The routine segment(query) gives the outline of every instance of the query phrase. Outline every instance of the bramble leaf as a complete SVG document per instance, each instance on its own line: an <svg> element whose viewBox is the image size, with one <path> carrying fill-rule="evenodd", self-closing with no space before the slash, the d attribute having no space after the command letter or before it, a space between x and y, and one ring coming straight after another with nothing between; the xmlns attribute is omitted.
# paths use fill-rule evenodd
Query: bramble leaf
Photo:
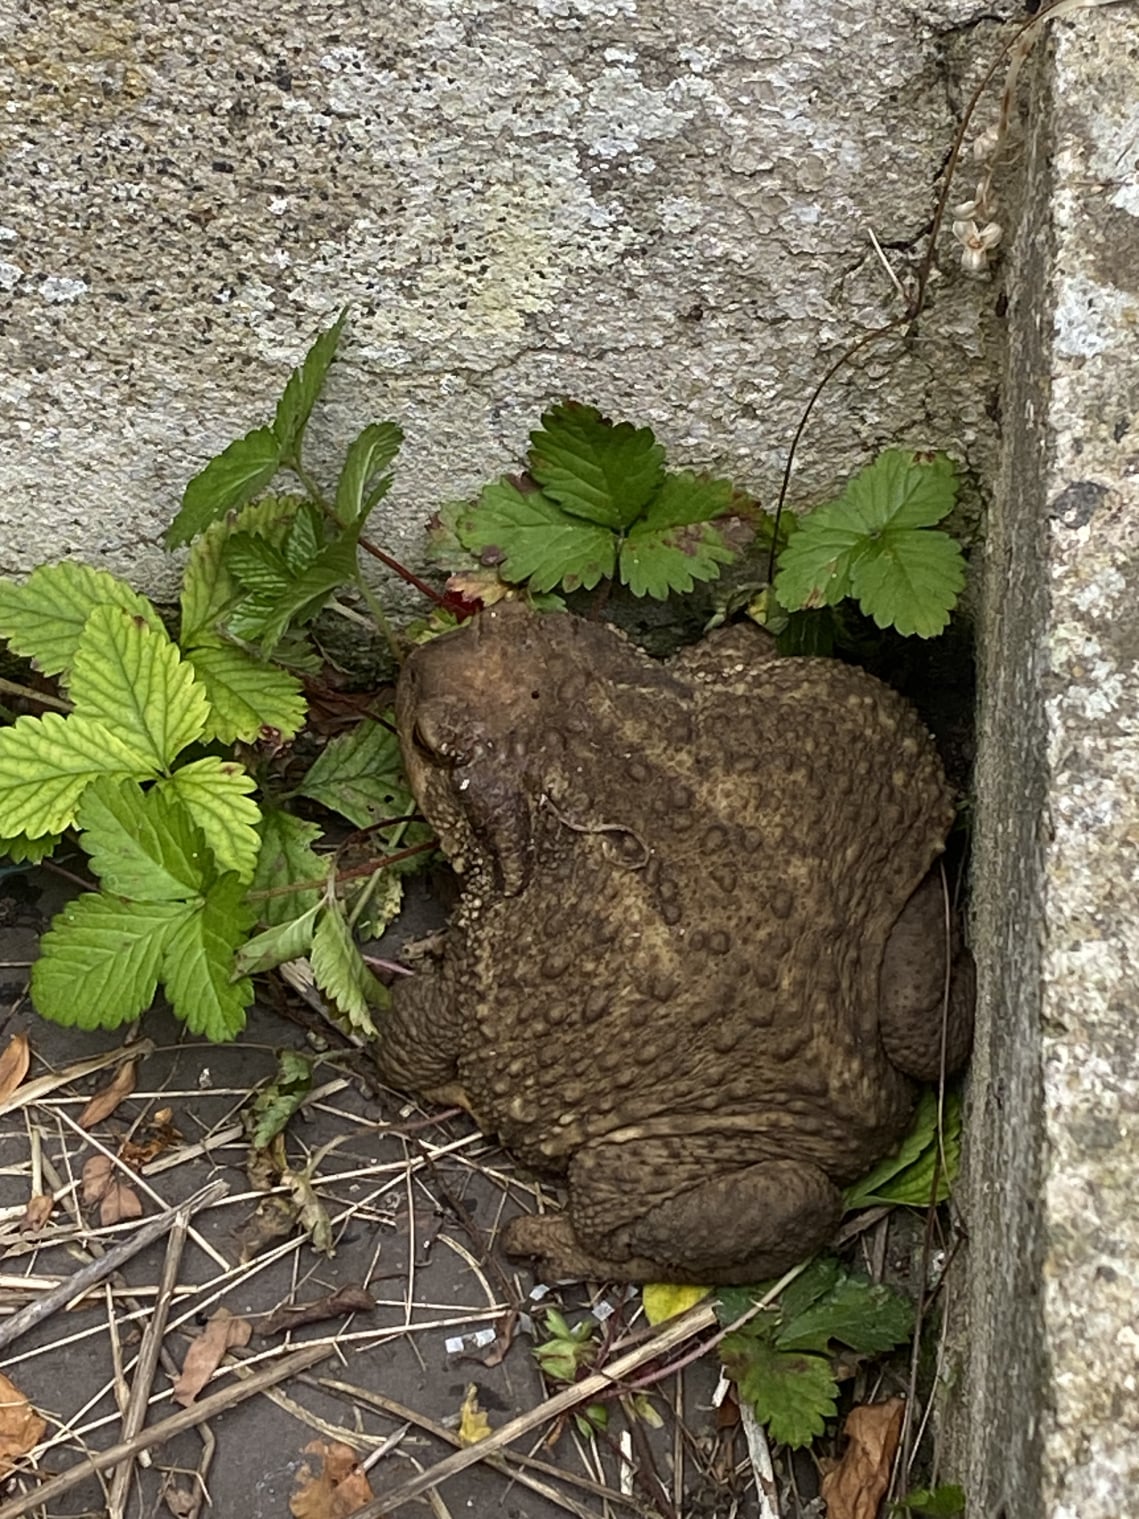
<svg viewBox="0 0 1139 1519"><path fill-rule="evenodd" d="M66 1027L114 1028L139 1016L153 1003L166 946L173 933L192 908L185 902L131 902L98 893L85 893L64 906L41 941L41 955L32 967L31 984L32 1001L41 1015Z"/></svg>
<svg viewBox="0 0 1139 1519"><path fill-rule="evenodd" d="M772 1438L793 1448L806 1446L825 1429L825 1420L835 1416L838 1387L828 1361L822 1356L779 1350L767 1340L738 1330L725 1336L721 1344L721 1355L727 1374L737 1383L740 1396L752 1404L758 1420L766 1425Z"/></svg>
<svg viewBox="0 0 1139 1519"><path fill-rule="evenodd" d="M341 906L337 901L329 901L314 934L310 962L316 983L335 1004L353 1029L369 1037L378 1037L378 1032L372 1020L368 1005L386 1005L387 991L367 967L353 939Z"/></svg>
<svg viewBox="0 0 1139 1519"><path fill-rule="evenodd" d="M609 528L624 528L637 518L662 482L664 451L648 428L635 429L630 423L613 424L591 407L568 401L553 408L542 417L542 429L531 434L530 471L548 495L568 513Z"/></svg>
<svg viewBox="0 0 1139 1519"><path fill-rule="evenodd" d="M235 874L227 874L173 926L166 941L161 974L175 1014L185 1022L190 1031L216 1042L227 1042L238 1035L245 1025L245 1010L253 999L253 985L247 977L234 981L234 954L255 917L245 900L245 890Z"/></svg>
<svg viewBox="0 0 1139 1519"><path fill-rule="evenodd" d="M908 1339L913 1329L914 1313L913 1304L884 1283L874 1283L862 1276L841 1274L826 1295L792 1318L783 1307L782 1323L775 1335L775 1344L781 1350L812 1350L825 1352L833 1339L858 1352L868 1353L886 1350Z"/></svg>
<svg viewBox="0 0 1139 1519"><path fill-rule="evenodd" d="M166 631L153 605L124 582L107 573L70 559L36 568L23 584L0 578L0 634L16 654L32 659L39 670L48 675L67 674L90 614L97 605L116 605L145 620L157 633Z"/></svg>
<svg viewBox="0 0 1139 1519"><path fill-rule="evenodd" d="M293 579L291 583L275 601L260 630L261 647L266 654L270 653L291 623L303 623L313 619L336 588L355 575L357 554L357 529L350 529L326 544L307 568Z"/></svg>
<svg viewBox="0 0 1139 1519"><path fill-rule="evenodd" d="M540 491L524 492L505 479L484 489L477 504L460 519L458 530L463 545L482 554L485 562L494 562L505 579L516 583L527 581L535 591L549 591L560 585L564 590L591 589L614 572L617 540L609 529L573 518Z"/></svg>
<svg viewBox="0 0 1139 1519"><path fill-rule="evenodd" d="M277 544L268 539L249 532L233 532L224 547L223 558L225 567L246 592L274 596L283 592L289 585L293 577L284 549L284 542ZM290 530L297 517L294 513L290 521Z"/></svg>
<svg viewBox="0 0 1139 1519"><path fill-rule="evenodd" d="M320 827L277 808L265 808L259 828L261 845L250 890L255 893L274 890L294 882L323 881L327 874L328 862L312 850L311 844L322 836ZM261 898L256 904L262 921L274 926L283 924L321 902L320 888L309 889Z"/></svg>
<svg viewBox="0 0 1139 1519"><path fill-rule="evenodd" d="M214 457L186 486L179 511L165 534L166 548L171 549L188 542L226 512L247 503L270 482L280 466L282 454L280 444L271 428L261 427L232 442L221 454Z"/></svg>
<svg viewBox="0 0 1139 1519"><path fill-rule="evenodd" d="M296 511L283 542L282 550L289 580L307 570L326 544L325 520L319 508L310 501L304 501Z"/></svg>
<svg viewBox="0 0 1139 1519"><path fill-rule="evenodd" d="M409 816L414 810L403 771L397 735L383 724L365 719L350 731L331 740L309 770L299 788L299 793L341 814L359 828L366 828L387 819Z"/></svg>
<svg viewBox="0 0 1139 1519"><path fill-rule="evenodd" d="M136 782L99 779L86 789L79 807L80 840L106 893L143 902L179 902L200 896L214 875L213 865L203 836L180 801L154 788L145 794Z"/></svg>
<svg viewBox="0 0 1139 1519"><path fill-rule="evenodd" d="M114 730L157 770L164 769L182 749L202 734L208 715L207 697L163 629L161 634L136 615L118 606L100 605L91 612L73 664L71 691L77 714L96 719Z"/></svg>
<svg viewBox="0 0 1139 1519"><path fill-rule="evenodd" d="M394 422L380 422L365 427L349 448L337 487L335 503L335 514L342 523L351 524L365 518L390 487L390 477L382 475L393 462L403 439L403 432Z"/></svg>
<svg viewBox="0 0 1139 1519"><path fill-rule="evenodd" d="M185 656L206 695L210 710L202 737L205 742L213 738L227 744L239 740L252 743L262 736L262 729L274 729L285 741L293 737L304 722L307 706L300 681L290 673L265 662L235 645L219 643L190 649Z"/></svg>
<svg viewBox="0 0 1139 1519"><path fill-rule="evenodd" d="M249 795L257 789L254 780L237 762L210 756L181 767L170 776L159 781L154 789L179 798L205 838L221 872L232 871L246 884L252 879L260 847L257 827L261 812Z"/></svg>
<svg viewBox="0 0 1139 1519"><path fill-rule="evenodd" d="M155 768L148 757L129 745L107 725L74 712L65 718L49 711L41 718L25 716L0 731L0 830L6 837L22 833L34 839L46 834L59 834L73 823L79 799L90 782L100 776L140 780L152 776Z"/></svg>
<svg viewBox="0 0 1139 1519"><path fill-rule="evenodd" d="M306 912L272 927L249 939L236 950L235 969L243 975L252 975L272 969L281 964L307 956L311 949L316 918L321 906L319 902Z"/></svg>
<svg viewBox="0 0 1139 1519"><path fill-rule="evenodd" d="M320 333L312 344L300 366L292 371L276 409L272 432L278 444L282 460L292 462L298 460L304 432L314 405L320 394L337 349L340 337L349 313L346 307L331 327Z"/></svg>
<svg viewBox="0 0 1139 1519"><path fill-rule="evenodd" d="M893 1155L887 1157L868 1174L845 1190L844 1199L847 1210L856 1210L879 1204L894 1204L922 1207L946 1200L959 1167L961 1144L961 1101L958 1092L946 1092L944 1108L943 1161L938 1163L937 1096L933 1089L925 1088L920 1095L911 1129ZM938 1175L937 1197L931 1196L936 1168Z"/></svg>

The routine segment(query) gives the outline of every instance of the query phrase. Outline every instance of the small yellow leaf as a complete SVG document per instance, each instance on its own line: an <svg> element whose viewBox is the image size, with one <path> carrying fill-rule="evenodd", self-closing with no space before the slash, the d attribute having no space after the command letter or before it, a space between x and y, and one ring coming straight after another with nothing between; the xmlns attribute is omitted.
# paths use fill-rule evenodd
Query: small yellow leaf
<svg viewBox="0 0 1139 1519"><path fill-rule="evenodd" d="M650 1324L655 1325L683 1313L710 1294L711 1288L702 1286L669 1284L649 1284L644 1286L642 1296L646 1316Z"/></svg>
<svg viewBox="0 0 1139 1519"><path fill-rule="evenodd" d="M459 1440L462 1446L470 1446L488 1437L491 1430L486 1414L479 1408L477 1387L473 1383L468 1385L460 1414Z"/></svg>

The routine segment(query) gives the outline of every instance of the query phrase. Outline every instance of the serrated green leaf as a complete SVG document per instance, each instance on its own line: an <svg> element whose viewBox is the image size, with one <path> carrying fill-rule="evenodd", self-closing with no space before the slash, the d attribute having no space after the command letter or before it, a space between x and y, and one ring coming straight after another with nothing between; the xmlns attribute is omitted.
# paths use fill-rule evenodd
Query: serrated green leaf
<svg viewBox="0 0 1139 1519"><path fill-rule="evenodd" d="M398 740L394 732L380 723L365 719L350 731L330 741L309 770L299 788L299 793L345 816L357 827L365 828L387 819L407 816L414 810L403 771Z"/></svg>
<svg viewBox="0 0 1139 1519"><path fill-rule="evenodd" d="M101 778L89 785L81 800L78 816L82 844L104 889L117 896L144 902L179 902L200 896L214 876L213 863L202 834L180 801L155 789L144 793L136 782Z"/></svg>
<svg viewBox="0 0 1139 1519"><path fill-rule="evenodd" d="M322 835L319 827L279 809L264 810L259 830L261 846L250 890L252 894L275 890L295 882L324 880L328 870L328 861L315 853L310 845ZM319 887L255 899L261 920L272 926L280 926L320 903L321 895Z"/></svg>
<svg viewBox="0 0 1139 1519"><path fill-rule="evenodd" d="M287 566L290 580L309 568L326 544L325 518L315 504L306 501L296 512L283 545L284 560Z"/></svg>
<svg viewBox="0 0 1139 1519"><path fill-rule="evenodd" d="M965 583L965 562L958 542L940 531L915 529L891 530L882 534L851 566L851 591L858 599L861 610L881 628L892 626L903 636L935 637L948 624L951 611Z"/></svg>
<svg viewBox="0 0 1139 1519"><path fill-rule="evenodd" d="M648 504L636 526L650 531L711 521L730 513L735 505L743 506L743 498L739 497L730 481L687 471L666 474L658 492Z"/></svg>
<svg viewBox="0 0 1139 1519"><path fill-rule="evenodd" d="M243 883L252 880L261 844L257 829L261 811L250 798L257 785L239 763L211 756L182 766L169 777L159 781L155 789L178 798L184 805L205 839L222 872L233 871Z"/></svg>
<svg viewBox="0 0 1139 1519"><path fill-rule="evenodd" d="M189 541L228 511L246 503L269 483L280 467L281 447L272 429L261 427L232 442L221 454L214 457L186 486L180 509L165 535L166 547L171 549Z"/></svg>
<svg viewBox="0 0 1139 1519"><path fill-rule="evenodd" d="M674 592L686 594L692 590L696 582L717 579L721 565L732 561L736 554L725 543L716 528L705 521L689 525L649 530L636 523L620 547L619 560L620 578L637 597L648 595L663 600Z"/></svg>
<svg viewBox="0 0 1139 1519"><path fill-rule="evenodd" d="M242 588L225 564L225 548L233 529L227 521L212 525L196 538L191 547L183 579L180 600L181 613L179 642L184 653L202 644L215 645L220 637L219 626L242 594Z"/></svg>
<svg viewBox="0 0 1139 1519"><path fill-rule="evenodd" d="M293 579L289 586L275 601L261 628L260 639L263 652L270 653L291 623L305 623L316 616L334 590L355 576L357 555L356 532L353 528L328 542L308 567Z"/></svg>
<svg viewBox="0 0 1139 1519"><path fill-rule="evenodd" d="M750 1310L762 1299L775 1283L771 1282L739 1287L722 1287L717 1289L716 1302L717 1319L722 1327L729 1327ZM767 1308L752 1323L763 1324L774 1317L774 1309ZM745 1328L745 1332L756 1332Z"/></svg>
<svg viewBox="0 0 1139 1519"><path fill-rule="evenodd" d="M929 1519L953 1519L965 1513L966 1503L964 1489L957 1484L942 1484L935 1488L914 1490L891 1507L891 1515L914 1514L925 1516Z"/></svg>
<svg viewBox="0 0 1139 1519"><path fill-rule="evenodd" d="M617 540L610 530L572 517L540 491L523 492L506 480L485 487L478 501L459 522L459 535L465 546L482 554L485 562L495 563L504 579L516 583L527 581L535 591L549 591L560 585L564 590L591 589L615 571Z"/></svg>
<svg viewBox="0 0 1139 1519"><path fill-rule="evenodd" d="M226 745L239 739L251 743L262 737L265 729L275 730L284 741L292 738L303 724L307 709L302 684L293 674L272 666L232 644L218 644L190 649L186 657L207 698L210 710L202 738L205 742L215 738Z"/></svg>
<svg viewBox="0 0 1139 1519"><path fill-rule="evenodd" d="M346 307L333 324L316 338L301 364L291 374L276 409L272 431L279 446L282 459L296 460L312 409L322 390L348 316Z"/></svg>
<svg viewBox="0 0 1139 1519"><path fill-rule="evenodd" d="M956 495L956 476L954 464L944 453L917 455L909 451L893 449L883 451L872 464L856 473L847 484L842 497L843 504L855 512L864 530L869 533L889 527L898 530L932 526L941 521L952 509Z"/></svg>
<svg viewBox="0 0 1139 1519"><path fill-rule="evenodd" d="M270 1085L256 1095L253 1105L253 1112L257 1119L252 1136L252 1145L258 1149L265 1149L278 1134L282 1132L293 1115L301 1106L311 1090L313 1065L311 1060L295 1050L281 1050L279 1057L278 1073Z"/></svg>
<svg viewBox="0 0 1139 1519"><path fill-rule="evenodd" d="M837 1341L858 1352L868 1353L886 1350L908 1339L912 1333L914 1317L913 1304L884 1283L873 1283L867 1278L856 1275L841 1275L825 1295L792 1318L783 1307L782 1323L775 1336L775 1344L781 1350L808 1350L825 1352L832 1341Z"/></svg>
<svg viewBox="0 0 1139 1519"><path fill-rule="evenodd" d="M154 775L154 764L103 723L74 712L65 718L50 711L40 718L25 716L0 731L0 832L9 837L22 833L33 839L49 834L58 834L74 823L79 799L90 782L100 776L141 780Z"/></svg>
<svg viewBox="0 0 1139 1519"><path fill-rule="evenodd" d="M246 592L275 596L283 592L292 582L293 573L286 558L283 543L279 545L251 532L233 532L223 548L223 559L225 567ZM290 531L297 514L293 513L289 525Z"/></svg>
<svg viewBox="0 0 1139 1519"><path fill-rule="evenodd" d="M568 513L609 528L625 528L638 517L662 482L664 451L648 428L635 429L630 423L612 424L591 407L569 402L553 408L542 417L542 429L531 434L530 471L548 495Z"/></svg>
<svg viewBox="0 0 1139 1519"><path fill-rule="evenodd" d="M837 1384L828 1361L822 1356L777 1350L769 1341L734 1331L725 1336L721 1346L721 1356L728 1375L737 1382L740 1396L752 1404L758 1421L766 1425L772 1438L792 1448L804 1447L824 1432L825 1420L836 1415Z"/></svg>
<svg viewBox="0 0 1139 1519"><path fill-rule="evenodd" d="M345 524L355 523L365 517L390 486L390 479L380 478L393 462L403 439L402 430L394 422L380 422L365 427L349 448L337 487L335 502L335 512L338 519Z"/></svg>
<svg viewBox="0 0 1139 1519"><path fill-rule="evenodd" d="M114 1028L143 1014L153 1002L167 943L193 907L183 902L131 902L101 894L85 893L65 906L41 941L41 955L32 967L31 994L38 1013L50 1020L68 1027Z"/></svg>
<svg viewBox="0 0 1139 1519"><path fill-rule="evenodd" d="M779 1322L784 1323L800 1315L834 1289L839 1279L840 1270L838 1261L833 1255L823 1254L812 1259L780 1295L778 1302Z"/></svg>
<svg viewBox="0 0 1139 1519"><path fill-rule="evenodd" d="M253 999L252 982L246 977L233 980L235 951L247 933L254 916L245 899L245 889L235 875L226 875L174 925L165 943L161 975L174 1012L192 1032L219 1043L234 1039L245 1026L245 1010Z"/></svg>
<svg viewBox="0 0 1139 1519"><path fill-rule="evenodd" d="M96 605L118 606L147 622L156 632L165 632L154 606L125 583L106 572L75 561L65 560L53 565L40 566L21 584L0 578L0 638L6 639L14 652L33 661L44 674L67 674L89 617Z"/></svg>
<svg viewBox="0 0 1139 1519"><path fill-rule="evenodd" d="M841 500L819 508L800 520L798 527L779 556L774 588L779 601L790 611L834 605L850 594L850 574L855 557L866 549L867 537L863 525L849 514Z"/></svg>
<svg viewBox="0 0 1139 1519"><path fill-rule="evenodd" d="M117 606L98 606L91 612L74 660L71 687L76 713L100 721L115 730L133 749L147 757L155 770L164 769L185 746L202 735L209 713L206 695L164 631L159 633L135 615Z"/></svg>
<svg viewBox="0 0 1139 1519"><path fill-rule="evenodd" d="M379 1036L369 1010L369 1003L380 1004L385 1000L385 991L365 963L353 939L340 904L334 901L327 903L314 934L310 962L317 985L336 1005L353 1029L370 1038Z"/></svg>
<svg viewBox="0 0 1139 1519"><path fill-rule="evenodd" d="M0 837L0 856L6 856L14 865L29 864L36 864L51 855L61 841L61 834L51 834L33 839L22 834L12 837Z"/></svg>
<svg viewBox="0 0 1139 1519"><path fill-rule="evenodd" d="M312 945L316 916L320 909L319 901L305 913L272 927L251 938L238 948L235 959L235 970L242 975L254 975L308 955Z"/></svg>
<svg viewBox="0 0 1139 1519"><path fill-rule="evenodd" d="M439 506L428 521L426 536L426 558L432 563L440 565L450 571L465 571L481 565L476 552L465 544L460 537L460 524L463 518L474 509L470 501L449 501Z"/></svg>
<svg viewBox="0 0 1139 1519"><path fill-rule="evenodd" d="M947 1092L944 1106L943 1163L938 1159L937 1114L938 1105L935 1091L927 1087L921 1093L910 1129L895 1153L887 1157L869 1173L845 1190L844 1199L847 1210L856 1210L879 1204L895 1204L924 1207L947 1198L959 1166L961 1141L961 1101L958 1092ZM938 1175L937 1197L932 1196L935 1168Z"/></svg>

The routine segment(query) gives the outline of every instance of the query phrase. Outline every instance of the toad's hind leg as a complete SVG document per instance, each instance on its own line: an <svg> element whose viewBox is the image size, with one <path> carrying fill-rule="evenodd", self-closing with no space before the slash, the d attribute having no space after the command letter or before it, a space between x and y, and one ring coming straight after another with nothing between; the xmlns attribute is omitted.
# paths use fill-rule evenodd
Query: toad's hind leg
<svg viewBox="0 0 1139 1519"><path fill-rule="evenodd" d="M945 898L940 868L933 869L910 897L890 934L884 951L879 981L879 1030L885 1052L896 1068L920 1081L938 1080L942 1057L947 955ZM952 918L949 944L950 986L944 1022L944 1070L950 1074L965 1063L972 1040L974 992L974 974L971 954L961 946L958 925Z"/></svg>
<svg viewBox="0 0 1139 1519"><path fill-rule="evenodd" d="M605 1139L589 1143L574 1156L569 1175L570 1202L565 1214L517 1219L507 1226L504 1243L508 1254L539 1257L543 1274L553 1278L589 1278L617 1281L671 1281L716 1285L752 1283L781 1273L825 1244L837 1225L842 1209L841 1193L819 1169L805 1162L778 1159L739 1164L737 1143L729 1137L700 1136L696 1149L722 1152L679 1158L680 1141L670 1138Z"/></svg>

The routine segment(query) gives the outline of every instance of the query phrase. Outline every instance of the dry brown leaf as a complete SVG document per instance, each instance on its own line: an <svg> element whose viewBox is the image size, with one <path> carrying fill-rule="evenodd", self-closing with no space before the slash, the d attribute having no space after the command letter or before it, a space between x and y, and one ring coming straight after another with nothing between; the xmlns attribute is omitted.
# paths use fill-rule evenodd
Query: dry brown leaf
<svg viewBox="0 0 1139 1519"><path fill-rule="evenodd" d="M299 1468L290 1500L290 1513L297 1519L347 1519L375 1496L366 1475L357 1463L355 1450L343 1443L314 1440L304 1447L304 1453L314 1458L313 1463L306 1462Z"/></svg>
<svg viewBox="0 0 1139 1519"><path fill-rule="evenodd" d="M377 1305L371 1294L361 1287L346 1286L320 1299L300 1304L279 1307L264 1318L258 1325L258 1334L263 1336L292 1331L301 1326L352 1313L374 1311Z"/></svg>
<svg viewBox="0 0 1139 1519"><path fill-rule="evenodd" d="M465 571L453 574L447 579L446 590L453 595L457 595L470 602L479 601L485 606L490 606L504 599L510 593L510 587L505 583L494 569Z"/></svg>
<svg viewBox="0 0 1139 1519"><path fill-rule="evenodd" d="M32 1196L27 1203L24 1215L18 1227L21 1232L37 1232L43 1228L50 1216L54 1206L54 1198L49 1194L38 1194Z"/></svg>
<svg viewBox="0 0 1139 1519"><path fill-rule="evenodd" d="M198 1511L198 1496L189 1490L169 1484L162 1492L163 1503L173 1519L188 1519Z"/></svg>
<svg viewBox="0 0 1139 1519"><path fill-rule="evenodd" d="M219 1308L209 1319L204 1330L197 1336L188 1349L181 1372L173 1387L173 1398L180 1404L188 1406L206 1384L230 1347L247 1345L253 1329L247 1320L234 1316L226 1308Z"/></svg>
<svg viewBox="0 0 1139 1519"><path fill-rule="evenodd" d="M124 1220L143 1216L142 1204L137 1194L120 1176L111 1158L101 1153L96 1153L85 1162L82 1172L83 1200L85 1204L99 1203L100 1224L105 1227Z"/></svg>
<svg viewBox="0 0 1139 1519"><path fill-rule="evenodd" d="M111 1115L125 1098L132 1094L136 1085L136 1061L128 1060L120 1065L110 1081L96 1092L88 1102L78 1120L79 1125L87 1130Z"/></svg>
<svg viewBox="0 0 1139 1519"><path fill-rule="evenodd" d="M233 1236L241 1264L248 1264L260 1254L290 1236L297 1226L298 1210L290 1199L275 1194L265 1198L234 1232Z"/></svg>
<svg viewBox="0 0 1139 1519"><path fill-rule="evenodd" d="M6 1101L25 1079L30 1063L30 1049L27 1035L19 1033L12 1036L6 1048L0 1056L0 1102Z"/></svg>
<svg viewBox="0 0 1139 1519"><path fill-rule="evenodd" d="M880 1403L856 1406L847 1417L844 1428L848 1443L839 1464L822 1478L821 1490L827 1509L828 1519L875 1519L889 1483L891 1468L898 1444L903 1420L904 1399L897 1397Z"/></svg>
<svg viewBox="0 0 1139 1519"><path fill-rule="evenodd" d="M14 1468L16 1462L39 1443L46 1430L46 1423L36 1412L27 1399L7 1377L0 1373L0 1478L7 1477Z"/></svg>

